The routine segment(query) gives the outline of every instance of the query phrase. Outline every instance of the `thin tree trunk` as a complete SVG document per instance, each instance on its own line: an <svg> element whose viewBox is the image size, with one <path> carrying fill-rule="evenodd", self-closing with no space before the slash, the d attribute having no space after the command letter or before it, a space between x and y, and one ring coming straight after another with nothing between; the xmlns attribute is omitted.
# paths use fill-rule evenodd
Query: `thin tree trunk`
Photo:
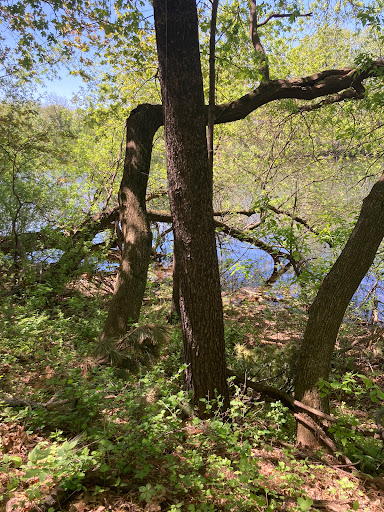
<svg viewBox="0 0 384 512"><path fill-rule="evenodd" d="M100 341L110 338L117 338L125 333L129 325L138 321L142 302L145 290L152 243L152 235L146 209L146 192L151 160L153 138L156 132L163 122L161 113L151 105L145 104L138 107L132 111L127 121L127 138L124 170L119 192L119 215L120 225L123 237L123 247L122 258L113 296L110 303L108 314L103 330L100 336Z"/></svg>
<svg viewBox="0 0 384 512"><path fill-rule="evenodd" d="M332 268L324 280L314 301L309 310L309 317L297 364L297 373L295 390L297 399L305 404L328 413L328 401L320 397L317 384L320 378L328 380L331 366L331 360L339 328L350 300L369 269L384 236L384 174L373 187L369 195L364 199L359 218L346 245ZM297 437L298 443L315 448L322 444L304 424L298 424L297 431Z"/></svg>
<svg viewBox="0 0 384 512"><path fill-rule="evenodd" d="M187 388L194 390L195 405L201 418L207 413L202 399L214 399L220 394L225 409L229 402L226 373L223 317L219 274L214 231L212 199L213 191L213 181L208 162L206 132L206 121L199 50L197 10L195 0L154 0L154 7L159 66L164 111L169 195L174 231L174 243L179 281L180 307L185 359L188 366L186 373Z"/></svg>
<svg viewBox="0 0 384 512"><path fill-rule="evenodd" d="M212 8L210 28L209 62L209 93L208 116L207 137L208 155L210 170L213 171L213 166L214 150L213 146L214 124L215 93L216 78L215 73L215 60L216 38L217 11L218 9L218 0L212 0Z"/></svg>
<svg viewBox="0 0 384 512"><path fill-rule="evenodd" d="M172 283L173 285L172 288L172 298L171 309L168 318L169 323L176 324L180 319L180 303L179 282L175 252L173 254Z"/></svg>

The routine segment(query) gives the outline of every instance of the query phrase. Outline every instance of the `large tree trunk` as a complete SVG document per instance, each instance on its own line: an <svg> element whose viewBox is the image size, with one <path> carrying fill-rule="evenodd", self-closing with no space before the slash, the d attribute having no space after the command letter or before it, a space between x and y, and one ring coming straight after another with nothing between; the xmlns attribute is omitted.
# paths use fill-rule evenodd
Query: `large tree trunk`
<svg viewBox="0 0 384 512"><path fill-rule="evenodd" d="M353 295L372 264L377 251L384 236L384 174L379 181L374 185L370 193L364 200L358 221L344 249L323 282L315 299L309 310L309 317L297 364L296 390L296 398L305 404L328 413L328 401L320 397L317 384L320 378L327 380L329 376L332 356L339 328L348 305ZM298 443L315 448L321 443L305 425L298 423L297 436Z"/></svg>
<svg viewBox="0 0 384 512"><path fill-rule="evenodd" d="M130 324L138 321L142 302L145 290L152 243L152 234L148 219L146 207L146 192L151 160L153 138L156 132L163 122L161 112L148 103L138 107L132 111L127 121L126 151L123 176L119 192L119 217L123 240L123 247L122 258L113 296L110 303L108 314L103 330L100 336L100 341L110 338L116 338L124 334Z"/></svg>
<svg viewBox="0 0 384 512"><path fill-rule="evenodd" d="M200 417L205 416L205 405L201 400L206 398L213 399L220 395L224 403L224 409L228 406L229 398L226 377L226 370L223 319L220 284L214 230L212 199L213 181L208 162L206 134L206 118L199 51L197 10L195 0L154 0L154 7L159 66L164 111L169 195L174 231L174 246L179 281L180 307L185 359L188 366L186 374L187 387L194 390L194 398Z"/></svg>

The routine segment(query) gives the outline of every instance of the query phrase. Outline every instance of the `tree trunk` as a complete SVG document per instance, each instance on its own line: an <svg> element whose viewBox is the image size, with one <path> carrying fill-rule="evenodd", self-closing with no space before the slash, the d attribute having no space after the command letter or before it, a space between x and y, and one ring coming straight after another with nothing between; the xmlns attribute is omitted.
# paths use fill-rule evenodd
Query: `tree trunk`
<svg viewBox="0 0 384 512"><path fill-rule="evenodd" d="M170 324L176 324L180 319L180 308L179 285L179 281L177 269L177 264L175 255L175 251L173 254L172 281L172 296L171 309L169 314L167 318Z"/></svg>
<svg viewBox="0 0 384 512"><path fill-rule="evenodd" d="M116 338L124 334L130 324L138 321L142 302L145 290L151 250L152 236L146 209L146 192L151 160L153 138L156 132L163 122L161 112L148 104L143 104L132 111L127 121L126 151L123 175L119 192L119 215L120 225L123 237L123 247L122 258L113 296L110 303L108 314L103 330L100 336L100 341L110 338Z"/></svg>
<svg viewBox="0 0 384 512"><path fill-rule="evenodd" d="M373 187L369 195L364 199L359 218L346 245L332 268L324 280L314 301L309 310L309 317L297 364L297 373L295 390L297 399L309 406L328 412L328 400L321 398L316 384L320 378L328 380L331 366L331 360L339 328L348 305L357 288L371 266L384 235L384 174ZM320 442L304 424L298 424L297 433L297 442L315 448L319 446Z"/></svg>
<svg viewBox="0 0 384 512"><path fill-rule="evenodd" d="M228 406L229 398L227 386L223 319L220 284L214 230L212 199L213 191L213 181L208 162L206 134L206 118L199 51L197 10L195 0L154 0L154 9L157 44L164 113L169 194L174 231L174 246L179 281L180 307L185 359L188 366L186 373L187 388L194 390L194 400L200 417L205 417L206 409L202 399L215 399L219 394L223 401L223 410Z"/></svg>

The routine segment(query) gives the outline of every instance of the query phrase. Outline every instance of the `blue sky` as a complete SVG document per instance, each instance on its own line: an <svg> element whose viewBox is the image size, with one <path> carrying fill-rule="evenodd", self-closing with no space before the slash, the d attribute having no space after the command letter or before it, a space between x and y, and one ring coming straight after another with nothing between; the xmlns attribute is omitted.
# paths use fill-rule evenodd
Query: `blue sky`
<svg viewBox="0 0 384 512"><path fill-rule="evenodd" d="M67 70L63 69L60 73L59 71L60 78L52 80L45 80L43 85L36 85L36 91L40 94L44 96L51 94L61 97L63 97L69 100L77 93L79 92L80 87L84 84L83 80L79 77L74 76L69 74Z"/></svg>

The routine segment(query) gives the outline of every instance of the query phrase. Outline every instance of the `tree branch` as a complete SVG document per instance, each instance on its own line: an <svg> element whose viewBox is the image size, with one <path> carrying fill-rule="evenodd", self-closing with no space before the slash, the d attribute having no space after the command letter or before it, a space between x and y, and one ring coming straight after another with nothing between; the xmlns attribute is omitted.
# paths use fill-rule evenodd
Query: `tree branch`
<svg viewBox="0 0 384 512"><path fill-rule="evenodd" d="M75 401L71 399L55 400L55 396L46 402L42 403L43 402L37 402L24 399L11 398L7 398L3 396L0 397L0 402L4 403L6 406L13 407L43 408L50 410L52 410L67 404Z"/></svg>
<svg viewBox="0 0 384 512"><path fill-rule="evenodd" d="M314 104L308 105L303 105L298 108L298 112L308 112L316 110L321 108L324 106L332 104L343 101L347 99L362 99L364 90L363 91L359 90L358 91L351 87L342 92L328 97Z"/></svg>
<svg viewBox="0 0 384 512"><path fill-rule="evenodd" d="M226 370L229 377L234 377L235 384L241 387L249 388L258 393L269 396L280 401L289 408L293 412L303 411L309 413L333 423L339 422L336 417L327 414L319 410L306 405L295 399L287 393L276 388L248 380L229 369Z"/></svg>
<svg viewBox="0 0 384 512"><path fill-rule="evenodd" d="M90 240L98 233L104 230L111 229L114 223L118 220L119 215L118 206L104 211L85 220L80 227L67 232L57 229L50 234L45 232L39 233L28 233L24 234L24 243L28 250L36 249L38 243L42 244L44 249L57 248L71 240L73 246L83 240ZM272 257L274 265L274 269L271 275L267 280L267 284L271 284L275 281L292 266L298 265L297 263L290 255L255 237L249 234L256 226L252 224L243 230L236 228L218 220L215 220L215 227L227 235L240 241L249 243L254 246L264 251ZM170 212L166 211L148 209L147 213L150 222L159 222L172 224L172 218ZM319 236L319 232L314 229L301 217L295 216L286 211L281 210L268 204L268 208L276 214L286 215L302 225L315 234ZM234 212L226 211L218 211L214 212L214 217L221 217L233 213L239 215L251 216L258 213L256 210L238 210ZM0 241L0 248L5 254L12 250L12 240L9 238L5 238ZM282 260L289 262L282 266ZM167 232L172 231L172 227Z"/></svg>
<svg viewBox="0 0 384 512"><path fill-rule="evenodd" d="M320 232L311 226L310 226L309 222L302 218L293 214L286 210L282 210L270 204L264 207L270 210L279 215L285 215L287 216L296 222L302 225L311 232L317 236L320 236ZM237 210L232 212L228 210L226 211L218 211L214 212L214 217L218 216L223 217L223 216L232 214L243 215L250 217L253 215L260 213L255 210ZM256 228L260 225L260 221L247 225L245 230L248 231L254 230ZM330 247L332 247L331 243L327 242Z"/></svg>
<svg viewBox="0 0 384 512"><path fill-rule="evenodd" d="M279 250L268 244L247 234L246 232L226 224L215 219L214 223L216 228L220 229L220 231L240 241L249 243L262 250L270 255L274 261L281 259L292 260L291 262L293 265L293 260L289 254Z"/></svg>
<svg viewBox="0 0 384 512"><path fill-rule="evenodd" d="M363 68L350 68L326 70L310 76L285 80L281 79L277 80L271 80L266 83L262 83L258 88L236 100L225 104L215 106L215 124L237 121L244 118L256 109L273 101L281 99L296 99L311 100L325 96L336 94L352 87L356 90L362 92L362 81L370 77L383 75L384 63L379 60L372 62L370 66Z"/></svg>
<svg viewBox="0 0 384 512"><path fill-rule="evenodd" d="M250 5L250 34L251 38L257 57L260 61L259 66L262 77L262 82L266 82L269 81L269 67L266 53L264 48L261 42L258 32L258 27L261 26L257 23L256 0L251 0Z"/></svg>
<svg viewBox="0 0 384 512"><path fill-rule="evenodd" d="M276 18L288 18L294 15L292 14L294 13L285 13L281 14L277 13L272 13L262 22L257 24L257 26L258 28L263 26L267 24L271 19ZM311 13L299 14L296 16L294 17L308 17L312 16L313 12L309 12Z"/></svg>

